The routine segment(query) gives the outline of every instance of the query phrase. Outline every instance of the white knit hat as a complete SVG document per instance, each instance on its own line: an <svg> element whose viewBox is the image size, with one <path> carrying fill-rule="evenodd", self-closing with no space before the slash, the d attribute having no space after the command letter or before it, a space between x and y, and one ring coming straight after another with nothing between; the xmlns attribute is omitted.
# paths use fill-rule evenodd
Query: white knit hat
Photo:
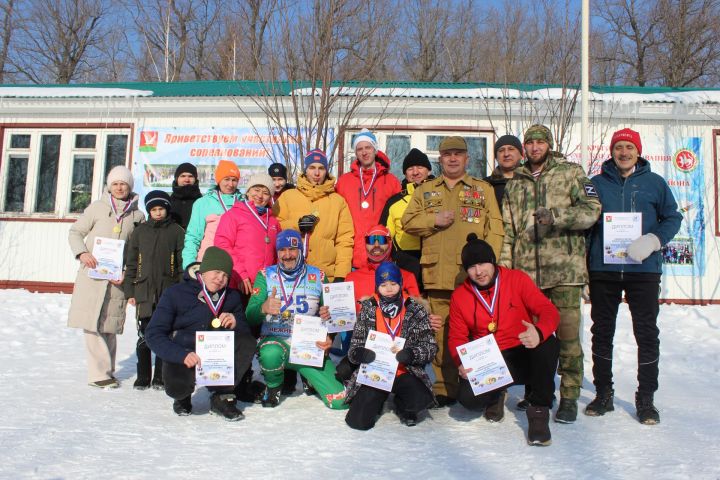
<svg viewBox="0 0 720 480"><path fill-rule="evenodd" d="M267 188L271 194L274 192L274 183L272 177L266 173L255 173L249 177L247 185L247 190L254 186L263 186Z"/></svg>
<svg viewBox="0 0 720 480"><path fill-rule="evenodd" d="M374 134L367 129L363 129L361 132L356 135L354 139L352 145L354 151L357 147L358 143L363 142L369 142L377 152L378 146L377 139Z"/></svg>
<svg viewBox="0 0 720 480"><path fill-rule="evenodd" d="M120 165L111 169L107 177L107 185L108 191L113 183L118 181L126 183L129 187L131 191L134 186L134 182L133 178L132 173L128 168L122 165Z"/></svg>

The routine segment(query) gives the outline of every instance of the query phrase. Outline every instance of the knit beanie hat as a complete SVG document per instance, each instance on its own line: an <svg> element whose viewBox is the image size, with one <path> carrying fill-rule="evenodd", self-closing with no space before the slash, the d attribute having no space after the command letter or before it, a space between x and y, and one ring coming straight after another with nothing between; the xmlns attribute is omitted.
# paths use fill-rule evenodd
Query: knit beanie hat
<svg viewBox="0 0 720 480"><path fill-rule="evenodd" d="M302 253L303 249L303 244L301 234L297 231L290 229L286 229L277 234L276 241L276 252L284 248L298 248Z"/></svg>
<svg viewBox="0 0 720 480"><path fill-rule="evenodd" d="M284 164L280 163L272 163L268 169L268 174L272 177L281 177L287 179L287 168Z"/></svg>
<svg viewBox="0 0 720 480"><path fill-rule="evenodd" d="M549 128L543 125L536 124L529 127L524 134L524 138L523 142L525 143L532 140L539 140L544 141L548 144L550 149L554 148L553 136Z"/></svg>
<svg viewBox="0 0 720 480"><path fill-rule="evenodd" d="M325 154L322 150L318 149L314 149L309 152L306 156L303 163L305 171L312 163L319 163L323 165L328 170L328 162L327 158Z"/></svg>
<svg viewBox="0 0 720 480"><path fill-rule="evenodd" d="M504 146L510 146L515 147L522 155L523 147L520 139L513 135L509 135L504 135L498 138L494 145L494 153L496 157L499 149Z"/></svg>
<svg viewBox="0 0 720 480"><path fill-rule="evenodd" d="M220 160L215 170L215 179L217 184L219 184L221 180L227 177L231 177L235 178L239 180L240 176L240 173L238 168L234 162L229 160Z"/></svg>
<svg viewBox="0 0 720 480"><path fill-rule="evenodd" d="M224 272L230 277L232 273L233 263L232 257L224 250L215 246L210 246L205 250L202 261L198 270L201 273L217 270Z"/></svg>
<svg viewBox="0 0 720 480"><path fill-rule="evenodd" d="M164 208L169 212L171 207L170 196L165 192L161 190L154 190L146 194L144 201L145 203L145 208L148 213L153 207L160 206Z"/></svg>
<svg viewBox="0 0 720 480"><path fill-rule="evenodd" d="M270 175L263 173L257 173L250 176L247 185L247 190L254 186L261 186L266 187L271 194L274 192L274 186L272 178Z"/></svg>
<svg viewBox="0 0 720 480"><path fill-rule="evenodd" d="M112 183L120 181L126 183L129 187L131 191L135 185L133 180L132 173L128 168L123 165L118 165L110 170L107 177L107 188L109 189Z"/></svg>
<svg viewBox="0 0 720 480"><path fill-rule="evenodd" d="M396 283L402 286L402 277L401 272L399 268L396 264L392 262L387 261L380 264L376 270L375 275L375 285L376 289L383 283L387 281L391 281Z"/></svg>
<svg viewBox="0 0 720 480"><path fill-rule="evenodd" d="M190 163L185 162L179 165L176 169L174 174L174 178L176 181L181 174L186 173L190 173L193 177L198 178L198 172L196 166Z"/></svg>
<svg viewBox="0 0 720 480"><path fill-rule="evenodd" d="M468 270L473 265L484 263L490 263L496 266L496 258L491 246L483 240L478 239L477 234L471 232L467 237L467 243L463 248L461 254L462 263L464 270Z"/></svg>
<svg viewBox="0 0 720 480"><path fill-rule="evenodd" d="M419 166L427 168L428 170L432 170L431 164L427 155L418 149L413 147L403 160L402 171L405 172L411 167L415 166Z"/></svg>
<svg viewBox="0 0 720 480"><path fill-rule="evenodd" d="M353 140L352 145L354 151L357 147L358 143L363 142L369 142L377 152L378 148L379 150L377 139L375 135L367 129L362 129L360 133L357 134Z"/></svg>
<svg viewBox="0 0 720 480"><path fill-rule="evenodd" d="M634 144L638 151L638 155L642 155L642 145L639 133L629 128L626 128L615 132L612 137L610 147L611 153L615 144L620 141L627 141Z"/></svg>

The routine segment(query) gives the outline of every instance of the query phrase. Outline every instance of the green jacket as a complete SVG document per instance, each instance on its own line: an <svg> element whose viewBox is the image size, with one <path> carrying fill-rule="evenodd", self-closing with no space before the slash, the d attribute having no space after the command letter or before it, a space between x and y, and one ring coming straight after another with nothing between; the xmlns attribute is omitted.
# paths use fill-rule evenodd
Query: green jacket
<svg viewBox="0 0 720 480"><path fill-rule="evenodd" d="M567 161L559 152L551 152L539 178L534 178L527 163L516 170L513 178L507 183L502 208L505 234L499 264L509 268L520 269L530 275L541 289L564 285L584 285L588 279L586 263L585 230L593 226L600 215L601 205L594 187L581 166ZM536 225L533 214L540 206L552 211L554 222L549 226Z"/></svg>

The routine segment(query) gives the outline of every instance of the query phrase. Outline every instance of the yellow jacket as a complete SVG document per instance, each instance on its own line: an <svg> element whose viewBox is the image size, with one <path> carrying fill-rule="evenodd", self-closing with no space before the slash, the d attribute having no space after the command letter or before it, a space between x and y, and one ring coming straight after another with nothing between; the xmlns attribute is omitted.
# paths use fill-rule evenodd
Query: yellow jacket
<svg viewBox="0 0 720 480"><path fill-rule="evenodd" d="M282 228L298 230L298 220L305 215L316 215L319 220L310 236L308 250L305 254L307 263L321 269L331 282L337 277L344 278L351 270L354 240L354 228L351 215L344 199L334 191L334 179L329 175L322 185L314 185L302 174L298 179L296 189L288 190L282 193L273 207L273 211Z"/></svg>
<svg viewBox="0 0 720 480"><path fill-rule="evenodd" d="M400 250L421 250L421 242L420 237L406 233L403 228L402 219L404 213L409 203L416 186L412 183L408 182L403 191L390 199L389 202L398 197L396 201L389 206L386 224L392 238Z"/></svg>

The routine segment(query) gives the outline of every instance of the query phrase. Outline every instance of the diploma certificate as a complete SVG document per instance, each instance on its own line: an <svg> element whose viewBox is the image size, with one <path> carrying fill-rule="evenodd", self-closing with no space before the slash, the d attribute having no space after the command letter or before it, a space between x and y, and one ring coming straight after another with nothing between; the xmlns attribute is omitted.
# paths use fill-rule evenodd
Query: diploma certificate
<svg viewBox="0 0 720 480"><path fill-rule="evenodd" d="M396 358L396 353L404 347L405 339L396 335L394 341L391 336L385 333L370 330L365 344L365 348L375 351L376 357L374 361L367 364L363 363L359 367L357 378L359 384L370 386L389 392L391 391L399 364Z"/></svg>
<svg viewBox="0 0 720 480"><path fill-rule="evenodd" d="M605 264L640 264L643 262L635 261L627 255L627 249L630 244L642 235L642 213L638 212L606 212L602 214L603 216L603 260Z"/></svg>
<svg viewBox="0 0 720 480"><path fill-rule="evenodd" d="M125 241L121 240L102 237L95 237L92 253L97 262L96 268L88 270L88 276L93 279L110 280L117 281L122 277L123 267L123 256Z"/></svg>
<svg viewBox="0 0 720 480"><path fill-rule="evenodd" d="M196 354L201 358L201 363L196 366L196 385L201 386L231 386L235 384L234 373L234 331L200 331L196 333Z"/></svg>
<svg viewBox="0 0 720 480"><path fill-rule="evenodd" d="M307 316L295 314L293 321L293 328L291 340L291 349L289 359L290 363L309 366L322 367L324 360L324 351L316 346L316 342L326 340L328 331L326 326L320 317Z"/></svg>
<svg viewBox="0 0 720 480"><path fill-rule="evenodd" d="M331 318L327 323L329 333L345 331L352 331L356 322L356 311L354 293L354 282L341 282L323 285L323 304L329 307Z"/></svg>
<svg viewBox="0 0 720 480"><path fill-rule="evenodd" d="M493 335L491 334L460 346L456 347L464 368L470 371L467 376L474 394L477 395L489 392L514 382Z"/></svg>

